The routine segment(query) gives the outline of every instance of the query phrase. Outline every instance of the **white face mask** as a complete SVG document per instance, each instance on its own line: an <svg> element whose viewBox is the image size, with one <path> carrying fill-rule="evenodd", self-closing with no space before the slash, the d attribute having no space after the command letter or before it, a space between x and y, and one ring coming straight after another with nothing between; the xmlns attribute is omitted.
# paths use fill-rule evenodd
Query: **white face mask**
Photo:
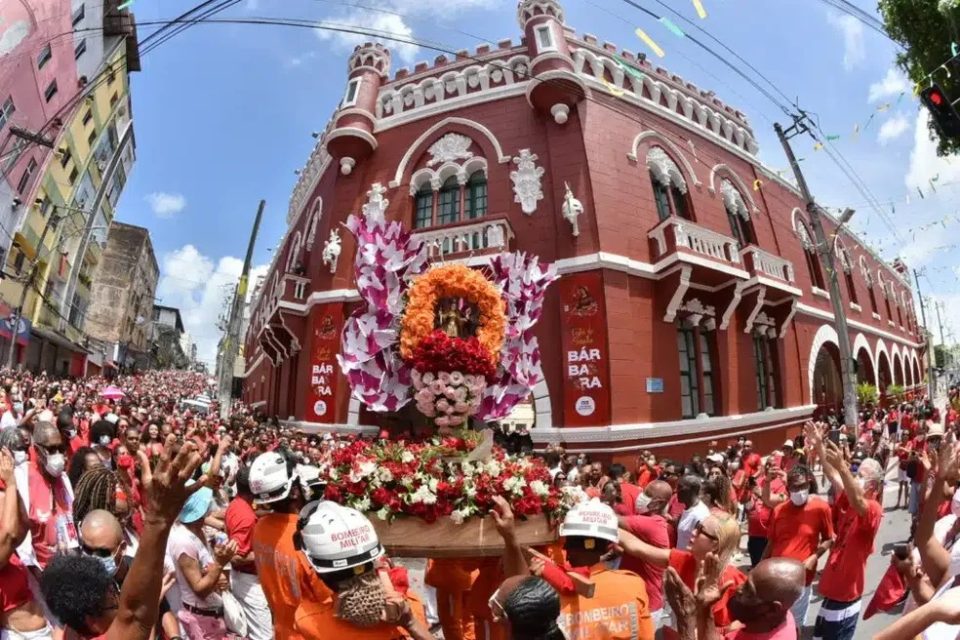
<svg viewBox="0 0 960 640"><path fill-rule="evenodd" d="M49 454L45 463L45 468L49 475L55 478L61 476L64 471L66 462L64 455L59 453L54 454Z"/></svg>
<svg viewBox="0 0 960 640"><path fill-rule="evenodd" d="M14 453L14 460L16 465L20 465L25 463L29 460L29 456L27 452L20 450L15 450Z"/></svg>
<svg viewBox="0 0 960 640"><path fill-rule="evenodd" d="M649 496L642 492L637 498L635 502L635 509L638 514L644 514L648 513L648 506L652 500Z"/></svg>
<svg viewBox="0 0 960 640"><path fill-rule="evenodd" d="M809 491L802 491L790 492L790 498L793 504L797 506L801 506L805 505L808 500L809 495Z"/></svg>

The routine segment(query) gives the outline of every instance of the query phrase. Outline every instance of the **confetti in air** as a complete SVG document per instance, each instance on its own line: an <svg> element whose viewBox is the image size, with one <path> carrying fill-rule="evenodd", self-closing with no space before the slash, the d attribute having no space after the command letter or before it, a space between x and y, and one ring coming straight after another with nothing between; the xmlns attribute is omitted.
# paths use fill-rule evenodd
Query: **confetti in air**
<svg viewBox="0 0 960 640"><path fill-rule="evenodd" d="M613 95L617 97L622 97L626 92L609 81L605 78L601 78L601 81L604 85Z"/></svg>
<svg viewBox="0 0 960 640"><path fill-rule="evenodd" d="M659 20L663 26L676 36L681 38L685 37L685 33L674 23L667 17L663 16Z"/></svg>
<svg viewBox="0 0 960 640"><path fill-rule="evenodd" d="M701 1L702 0L692 0L694 6L696 10L697 14L700 19L706 19L707 15L706 11Z"/></svg>
<svg viewBox="0 0 960 640"><path fill-rule="evenodd" d="M661 58L665 56L665 52L646 32L639 28L636 28L635 33L657 56Z"/></svg>

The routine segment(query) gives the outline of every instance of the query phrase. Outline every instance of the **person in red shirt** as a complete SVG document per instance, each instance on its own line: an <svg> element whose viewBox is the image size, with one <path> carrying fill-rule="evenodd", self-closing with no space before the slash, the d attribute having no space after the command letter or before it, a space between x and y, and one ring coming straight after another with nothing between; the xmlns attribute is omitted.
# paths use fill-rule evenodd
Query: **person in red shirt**
<svg viewBox="0 0 960 640"><path fill-rule="evenodd" d="M721 596L712 608L713 619L718 629L726 629L734 620L727 607L728 600L740 585L746 581L746 576L729 562L739 546L740 528L736 518L730 517L722 518L712 515L699 523L689 550L657 548L642 541L628 531L620 530L619 545L624 555L634 556L651 564L666 569L670 567L677 573L688 588L695 589L698 577L703 574L705 557L714 553L719 559L722 569L719 583L723 588Z"/></svg>
<svg viewBox="0 0 960 640"><path fill-rule="evenodd" d="M752 441L748 440L743 444L742 457L742 466L748 477L755 477L760 473L761 465L761 459L760 455L753 451L753 445Z"/></svg>
<svg viewBox="0 0 960 640"><path fill-rule="evenodd" d="M900 434L899 442L895 450L895 454L898 459L898 487L897 502L894 509L907 508L910 493L910 479L907 473L908 465L912 449L912 445L908 431L904 430Z"/></svg>
<svg viewBox="0 0 960 640"><path fill-rule="evenodd" d="M661 549L669 549L670 544L669 527L663 514L672 496L672 489L665 481L652 481L644 490L636 502L636 514L628 517L621 516L617 519L619 527L627 531L649 545ZM625 555L621 562L620 568L637 574L645 581L651 615L655 628L659 628L663 615L663 567L631 555Z"/></svg>
<svg viewBox="0 0 960 640"><path fill-rule="evenodd" d="M243 608L247 621L248 639L253 640L271 640L274 636L274 631L271 612L258 577L253 549L253 532L258 519L252 503L254 499L249 483L249 466L243 466L237 474L236 481L237 495L229 504L225 513L225 527L228 538L237 542L237 552L231 563L231 590Z"/></svg>
<svg viewBox="0 0 960 640"><path fill-rule="evenodd" d="M883 470L879 463L868 457L859 464L856 477L833 442L825 443L814 424L808 422L806 428L808 440L817 449L824 464L824 475L839 492L836 507L841 513L836 530L837 536L819 581L818 590L823 599L815 626L814 636L826 640L852 640L860 614L860 601L864 591L865 573L867 560L874 550L874 543L882 518L883 510L876 497L880 495Z"/></svg>
<svg viewBox="0 0 960 640"><path fill-rule="evenodd" d="M751 565L755 566L761 561L768 542L768 528L770 519L775 508L787 499L787 491L785 477L782 471L773 464L768 461L765 475L758 479L756 485L752 490L751 499L746 505L748 522L748 550L751 560Z"/></svg>
<svg viewBox="0 0 960 640"><path fill-rule="evenodd" d="M805 589L793 605L792 613L799 631L804 627L818 561L831 546L835 537L830 506L822 498L810 496L812 476L804 466L797 466L787 476L789 500L782 503L774 509L768 528L768 543L763 557L781 557L793 559L803 563L806 569Z"/></svg>
<svg viewBox="0 0 960 640"><path fill-rule="evenodd" d="M625 466L619 463L612 463L608 469L608 476L610 480L619 484L620 500L616 505L612 505L618 515L625 516L635 515L635 505L637 498L642 494L642 489L638 486L629 482L629 474Z"/></svg>

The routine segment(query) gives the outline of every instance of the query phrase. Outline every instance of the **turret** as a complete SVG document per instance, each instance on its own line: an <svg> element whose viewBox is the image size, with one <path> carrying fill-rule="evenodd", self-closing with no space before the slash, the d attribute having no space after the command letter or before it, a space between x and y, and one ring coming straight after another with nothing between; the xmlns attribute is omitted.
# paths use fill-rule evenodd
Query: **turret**
<svg viewBox="0 0 960 640"><path fill-rule="evenodd" d="M585 84L576 74L566 39L563 10L558 0L519 0L517 14L519 25L524 32L531 60L531 78L526 95L530 106L545 114L549 114L559 125L568 121L570 110L587 95Z"/></svg>
<svg viewBox="0 0 960 640"><path fill-rule="evenodd" d="M348 80L344 96L334 117L334 127L326 136L326 149L339 163L342 175L349 175L356 164L370 155L377 148L377 141L374 135L376 104L381 85L388 77L390 70L390 52L380 43L366 43L356 47L348 62Z"/></svg>

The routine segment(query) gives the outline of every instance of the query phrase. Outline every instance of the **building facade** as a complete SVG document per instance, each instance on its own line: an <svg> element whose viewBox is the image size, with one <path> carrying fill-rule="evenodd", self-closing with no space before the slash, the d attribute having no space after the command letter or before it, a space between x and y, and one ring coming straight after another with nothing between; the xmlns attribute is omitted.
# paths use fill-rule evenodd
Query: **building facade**
<svg viewBox="0 0 960 640"><path fill-rule="evenodd" d="M390 53L379 44L360 45L349 59L345 95L299 177L290 202L287 233L254 300L246 340L245 400L306 427L364 428L392 421L368 412L351 397L335 361L343 321L359 304L352 275L355 239L339 232L348 215L387 199L386 218L401 221L428 244L432 258L481 266L492 252L519 249L556 264L561 277L549 290L537 330L546 380L532 392L534 440L609 456L632 456L640 447L703 448L704 442L744 434L772 446L817 411L841 404L839 355L825 268L816 252L809 220L797 189L759 161L756 140L745 115L706 91L630 52L567 27L557 0L522 0L517 16L523 37L390 73ZM861 379L880 386L918 387L923 379L923 342L904 265L890 266L827 215L824 224L839 266L851 340ZM336 375L319 381L314 373L332 362Z"/></svg>
<svg viewBox="0 0 960 640"><path fill-rule="evenodd" d="M150 341L151 342L149 364L150 368L167 369L186 369L191 365L195 357L189 334L185 332L179 308L157 305L153 305L153 322Z"/></svg>
<svg viewBox="0 0 960 640"><path fill-rule="evenodd" d="M0 158L5 158L0 193L0 261L7 276L0 285L0 316L9 317L22 302L22 315L30 329L29 338L19 337L15 362L34 369L52 361L72 374L81 375L89 352L83 330L92 277L102 253L108 229L135 158L128 72L140 70L133 15L117 9L118 1L92 3L87 0L17 0L0 7L1 26L26 29L27 36L0 58L0 87L9 88L9 95L0 95L0 102L12 105L7 118L0 116ZM10 127L39 134L46 144L26 143ZM7 337L0 333L4 352L8 346Z"/></svg>
<svg viewBox="0 0 960 640"><path fill-rule="evenodd" d="M148 366L154 332L153 326L157 324L154 301L159 272L148 229L114 221L110 226L103 252L92 280L90 302L84 329L107 361L115 363L119 369L144 368ZM179 331L174 340L179 347ZM182 322L178 329L182 333Z"/></svg>

